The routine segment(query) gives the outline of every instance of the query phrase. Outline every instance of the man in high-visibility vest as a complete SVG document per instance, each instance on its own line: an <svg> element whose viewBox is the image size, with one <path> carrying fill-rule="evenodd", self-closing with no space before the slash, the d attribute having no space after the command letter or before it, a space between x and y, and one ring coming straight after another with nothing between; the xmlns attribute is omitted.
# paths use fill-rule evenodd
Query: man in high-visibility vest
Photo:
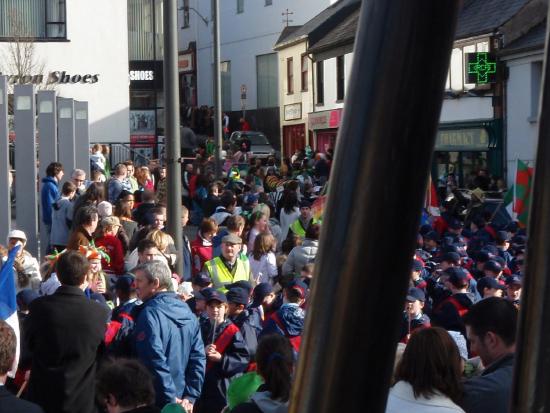
<svg viewBox="0 0 550 413"><path fill-rule="evenodd" d="M314 218L312 213L311 204L312 203L305 199L300 202L300 215L290 226L290 230L295 234L304 240L307 229L310 225L318 223L320 222Z"/></svg>
<svg viewBox="0 0 550 413"><path fill-rule="evenodd" d="M241 238L231 232L222 238L222 242L221 255L205 263L202 271L211 278L214 288L222 292L227 292L226 285L239 281L248 281L253 283L253 279L251 275L249 261L245 254L240 254L242 242Z"/></svg>

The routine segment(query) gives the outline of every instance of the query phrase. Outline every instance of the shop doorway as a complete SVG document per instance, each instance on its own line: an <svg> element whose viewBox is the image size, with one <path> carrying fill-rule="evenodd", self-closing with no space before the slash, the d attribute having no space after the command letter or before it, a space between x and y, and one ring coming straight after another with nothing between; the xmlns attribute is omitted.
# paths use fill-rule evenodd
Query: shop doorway
<svg viewBox="0 0 550 413"><path fill-rule="evenodd" d="M337 130L326 130L322 131L316 131L316 150L323 153L326 153L328 149L334 149L336 141L337 134Z"/></svg>
<svg viewBox="0 0 550 413"><path fill-rule="evenodd" d="M306 145L305 124L301 124L297 125L291 125L283 127L283 153L284 157L290 157L294 154L297 149L300 150L304 149Z"/></svg>
<svg viewBox="0 0 550 413"><path fill-rule="evenodd" d="M467 188L472 189L475 185L474 181L480 170L488 170L488 151L451 151L449 152L435 152L435 171L439 188L446 186L451 187Z"/></svg>

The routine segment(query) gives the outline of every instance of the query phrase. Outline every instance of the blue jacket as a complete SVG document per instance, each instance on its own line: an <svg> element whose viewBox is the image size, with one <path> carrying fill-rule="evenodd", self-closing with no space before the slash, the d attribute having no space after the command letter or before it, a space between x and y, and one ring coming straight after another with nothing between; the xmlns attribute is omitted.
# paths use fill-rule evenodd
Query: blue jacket
<svg viewBox="0 0 550 413"><path fill-rule="evenodd" d="M47 176L42 179L41 199L42 215L42 222L47 225L52 225L52 205L59 197L58 181L53 177Z"/></svg>
<svg viewBox="0 0 550 413"><path fill-rule="evenodd" d="M281 322L286 330L286 332L281 329L274 320L273 317L267 320L261 333L260 337L269 334L277 334L287 336L298 336L302 334L304 327L305 311L296 304L291 303L287 303L282 305L280 309L276 313Z"/></svg>
<svg viewBox="0 0 550 413"><path fill-rule="evenodd" d="M144 302L137 316L134 334L135 340L135 351L138 358L153 374L156 397L156 406L162 407L168 403L175 402L176 397L181 399L185 398L192 402L200 396L204 380L206 359L199 323L195 315L190 311L189 307L172 292L161 292Z"/></svg>

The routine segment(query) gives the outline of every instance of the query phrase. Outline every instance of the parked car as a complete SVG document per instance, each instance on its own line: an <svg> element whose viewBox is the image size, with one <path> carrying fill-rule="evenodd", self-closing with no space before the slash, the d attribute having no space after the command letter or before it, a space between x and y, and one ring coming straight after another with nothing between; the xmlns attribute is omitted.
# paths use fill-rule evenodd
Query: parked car
<svg viewBox="0 0 550 413"><path fill-rule="evenodd" d="M252 154L253 157L264 159L273 156L277 157L277 151L272 146L264 133L256 131L234 131L229 138L230 147L235 151L240 150L242 143L248 141L250 146L249 150Z"/></svg>

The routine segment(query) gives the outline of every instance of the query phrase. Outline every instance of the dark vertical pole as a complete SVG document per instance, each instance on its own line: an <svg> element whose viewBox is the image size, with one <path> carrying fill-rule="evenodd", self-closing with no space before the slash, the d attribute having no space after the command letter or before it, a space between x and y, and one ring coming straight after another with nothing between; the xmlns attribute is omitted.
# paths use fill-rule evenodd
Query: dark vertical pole
<svg viewBox="0 0 550 413"><path fill-rule="evenodd" d="M213 80L214 112L214 139L216 146L215 158L216 166L216 176L219 180L221 177L221 161L222 139L222 118L221 87L220 37L219 16L219 0L211 0L212 13L213 19L213 54L214 58L213 73Z"/></svg>
<svg viewBox="0 0 550 413"><path fill-rule="evenodd" d="M407 0L370 0L362 2L348 94L345 104L343 123L340 128L313 288L313 297L306 323L306 333L300 356L290 413L354 412L384 412L415 241L442 101L460 0L429 0L418 2Z"/></svg>
<svg viewBox="0 0 550 413"><path fill-rule="evenodd" d="M165 138L167 158L168 200L167 211L168 230L174 239L178 256L176 270L179 275L183 275L182 247L183 238L181 220L181 165L178 161L181 151L180 146L179 93L178 70L177 13L177 0L164 0L164 14L163 18L164 38L164 84L165 106Z"/></svg>
<svg viewBox="0 0 550 413"><path fill-rule="evenodd" d="M546 412L550 404L550 326L550 210L550 119L548 115L550 108L550 69L548 57L548 28L547 26L543 86L539 117L539 134L534 183L528 231L529 235L526 272L522 295L522 304L517 342L516 363L512 396L512 412Z"/></svg>

